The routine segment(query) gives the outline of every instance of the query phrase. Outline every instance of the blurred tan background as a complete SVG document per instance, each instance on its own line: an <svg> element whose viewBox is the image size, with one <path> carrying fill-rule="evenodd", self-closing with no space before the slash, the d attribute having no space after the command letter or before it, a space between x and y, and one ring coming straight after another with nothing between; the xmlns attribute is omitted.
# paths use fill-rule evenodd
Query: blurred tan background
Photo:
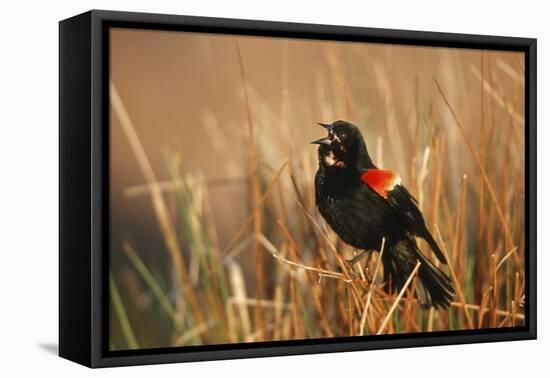
<svg viewBox="0 0 550 378"><path fill-rule="evenodd" d="M491 237L481 239L502 257L507 251L498 234L499 224L493 208L484 219L480 208L491 208L491 200L481 182L479 169L436 85L440 85L495 186L521 256L523 252L524 178L524 58L522 53L359 43L250 37L123 29L111 31L111 79L129 116L158 180L170 186L169 161L176 154L186 172L200 174L206 181L211 209L222 249L231 239L250 211L249 191L250 147L247 114L249 109L255 129L260 168L271 176L287 158L311 195L315 170L316 148L309 143L324 133L315 123L344 119L359 125L377 166L397 170L408 188L423 202L430 201L442 191L445 204L423 208L429 224L439 221L451 234L464 184L470 194L466 200L465 233L456 249L464 248L468 254L477 248L477 237L467 237L484 228L479 223L488 222L487 232ZM111 111L111 204L112 208L111 271L132 291L134 275L119 247L125 240L139 247L139 254L152 271L169 277L171 268L143 175L121 126L119 118ZM152 346L164 345L161 334L147 326L156 320L153 315L145 313L142 317L135 315L130 318ZM245 251L238 256L250 291L254 292L253 258ZM171 217L178 219L176 199L166 190L164 195ZM440 182L431 177L418 177L423 168L429 172L438 169L442 178ZM134 293L142 301L136 307L146 309L151 298ZM462 279L472 279L471 266L465 265ZM478 286L470 295L479 299L481 290ZM244 102L244 82L248 91L249 103ZM463 183L463 175L473 178ZM243 81L239 52L245 76Z"/></svg>
<svg viewBox="0 0 550 378"><path fill-rule="evenodd" d="M247 182L241 180L248 170L248 148L246 110L243 98L243 88L235 45L238 38L251 97L252 112L264 114L255 120L258 127L269 130L274 146L260 145L267 153L279 152L266 163L276 167L287 153L316 155L316 149L308 143L323 134L317 123L344 119L356 123L362 129L371 153L375 158L380 136L385 154L380 166L397 170L407 183L410 160L417 151L410 151L412 143L387 138L395 128L403 129L413 140L420 102L422 117L439 119L462 151L461 140L434 84L434 76L445 89L450 102L460 107L460 119L472 132L474 142L478 137L476 131L481 119L480 102L481 51L474 50L268 38L245 37L124 29L116 29L111 36L111 79L116 86L159 180L169 180L165 155L169 149L180 151L188 171L202 170L207 179L238 179L213 183L211 197L217 222L222 226L221 241L232 235L244 215L242 191ZM145 183L116 117L111 117L111 168L113 227L135 226L143 237L156 229L147 196L131 201L124 200L123 189ZM518 138L523 134L523 124L507 120L503 125L498 118L511 103L521 119L524 97L521 73L524 64L522 53L485 51L485 63L491 66L487 79L495 83L495 90L506 95L502 109L487 97L486 106L497 110L487 122L498 123L498 127L513 129L509 137ZM468 173L475 168L469 159L466 163L450 151L448 163L458 171ZM523 151L518 151L517 160L508 162L520 172L524 164ZM452 185L449 194L457 196L460 174ZM395 154L406 159L396 161ZM390 114L389 108L398 110Z"/></svg>

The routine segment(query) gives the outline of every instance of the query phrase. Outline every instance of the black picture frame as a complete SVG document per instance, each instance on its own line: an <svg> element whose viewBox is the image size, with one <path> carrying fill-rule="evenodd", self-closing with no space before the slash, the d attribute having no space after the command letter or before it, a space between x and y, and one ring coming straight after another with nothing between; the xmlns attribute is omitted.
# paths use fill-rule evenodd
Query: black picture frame
<svg viewBox="0 0 550 378"><path fill-rule="evenodd" d="M100 367L256 357L457 344L532 339L536 338L536 87L536 39L335 26L153 14L93 10L62 21L59 25L59 173L59 213L59 356L90 367ZM284 341L116 351L108 351L108 286L109 186L108 47L108 29L115 26L133 28L344 41L359 41L375 43L518 51L525 52L525 79L526 223L526 292L525 326L512 328L438 332L325 339Z"/></svg>

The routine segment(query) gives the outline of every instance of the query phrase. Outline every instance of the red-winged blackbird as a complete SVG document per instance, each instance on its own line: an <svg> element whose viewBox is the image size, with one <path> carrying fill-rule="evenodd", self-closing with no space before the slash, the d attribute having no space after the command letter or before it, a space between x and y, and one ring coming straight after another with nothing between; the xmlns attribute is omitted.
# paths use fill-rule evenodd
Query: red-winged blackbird
<svg viewBox="0 0 550 378"><path fill-rule="evenodd" d="M390 170L378 169L369 156L365 142L358 128L347 121L337 121L331 124L318 124L328 129L328 136L312 142L319 145L318 150L319 167L315 177L316 204L322 216L343 241L355 248L360 249L366 252L380 249L384 237L386 241L382 258L385 283L395 292L401 289L418 261L422 262L418 271L418 279L415 290L417 299L423 307L447 308L455 295L453 283L448 276L429 261L420 251L416 242L415 236L425 239L439 260L446 264L445 258L438 245L428 230L416 200L402 184L398 174Z"/></svg>

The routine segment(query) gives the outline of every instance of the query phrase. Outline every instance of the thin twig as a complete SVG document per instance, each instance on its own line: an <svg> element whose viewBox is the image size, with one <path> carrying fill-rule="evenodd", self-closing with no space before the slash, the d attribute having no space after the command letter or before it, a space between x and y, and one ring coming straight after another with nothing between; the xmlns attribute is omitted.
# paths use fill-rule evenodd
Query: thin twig
<svg viewBox="0 0 550 378"><path fill-rule="evenodd" d="M281 257L276 248L263 234L256 235L257 239L272 256L279 261L294 267L318 273L321 277L328 277L342 280L347 283L352 282L352 280L347 278L344 274L341 273L313 267L294 262L285 258Z"/></svg>
<svg viewBox="0 0 550 378"><path fill-rule="evenodd" d="M365 322L366 322L368 310L371 300L373 291L375 286L375 282L377 274L380 264L384 250L385 244L385 238L383 238L378 258L372 278L370 289L368 293L366 303L361 317L359 333L362 336L364 333Z"/></svg>
<svg viewBox="0 0 550 378"><path fill-rule="evenodd" d="M453 280L455 284L457 293L461 301L463 306L464 314L468 323L468 329L474 329L473 321L466 307L465 299L460 285L457 278L455 271L454 271L452 262L449 257L438 226L434 225L435 229L441 245L441 249L448 263L449 269Z"/></svg>
<svg viewBox="0 0 550 378"><path fill-rule="evenodd" d="M491 95L495 102L510 115L512 119L520 125L524 125L525 118L515 111L511 103L506 101L485 79L482 78L482 76L476 67L471 66L470 68L476 77L482 84L486 92Z"/></svg>
<svg viewBox="0 0 550 378"><path fill-rule="evenodd" d="M498 270L503 264L518 248L517 246L516 246L507 253L500 261L497 265L496 267L496 271L498 271Z"/></svg>
<svg viewBox="0 0 550 378"><path fill-rule="evenodd" d="M249 298L249 297L245 298L237 297L228 297L228 302L233 305L242 304L252 307L274 308L280 306L285 309L292 309L292 303L279 303L276 301L264 299Z"/></svg>
<svg viewBox="0 0 550 378"><path fill-rule="evenodd" d="M436 86L449 110L465 141L478 166L495 206L499 219L505 231L507 246L512 246L512 240L508 223L499 203L493 186L487 174L483 164L479 156L472 143L468 137L465 130L458 117L448 100L437 80L434 78Z"/></svg>
<svg viewBox="0 0 550 378"><path fill-rule="evenodd" d="M320 291L318 286L313 286L312 291L314 303L317 310L327 337L333 337L334 333L330 327L330 323L323 309ZM297 254L298 248L297 244L290 234L290 232L280 219L276 222L285 236L289 244L291 249L294 253L295 258L297 258ZM308 275L307 277L311 285L315 285L314 277ZM318 275L318 283L320 286L322 275Z"/></svg>
<svg viewBox="0 0 550 378"><path fill-rule="evenodd" d="M266 190L263 195L257 203L256 206L247 218L241 225L237 232L221 253L222 256L226 254L232 247L233 245L240 237L245 230L247 225L254 219L255 214L259 211L270 194L275 185L284 169L288 164L288 160L285 160L268 186Z"/></svg>
<svg viewBox="0 0 550 378"><path fill-rule="evenodd" d="M258 174L258 156L256 146L255 128L254 126L248 89L248 84L242 56L238 39L234 39L240 71L248 126L250 175L250 203L252 208L257 208L260 198L260 184ZM256 285L255 290L257 299L263 296L264 285L263 254L260 253L260 247L255 241L252 245L252 253L254 261ZM252 219L254 234L258 234L262 228L262 213L255 210L252 214ZM264 317L262 312L256 309L255 318L258 328L264 329Z"/></svg>
<svg viewBox="0 0 550 378"><path fill-rule="evenodd" d="M245 299L248 298L245 281L241 268L236 262L230 261L228 264L230 282L233 294L233 297L241 301L235 302L238 304L237 308L242 328L243 336L244 334L246 342L255 341L248 337L252 331L252 324L247 306L244 303Z"/></svg>
<svg viewBox="0 0 550 378"><path fill-rule="evenodd" d="M318 232L329 246L331 251L336 258L339 263L340 267L344 272L346 278L351 279L351 275L350 274L347 266L341 255L333 244L327 236L321 229L317 223L312 216L298 200L297 202L299 206L303 211L306 215Z"/></svg>
<svg viewBox="0 0 550 378"><path fill-rule="evenodd" d="M496 258L495 254L491 254L490 259L490 267L491 279L492 283L491 285L492 289L491 294L492 294L491 301L491 314L490 323L492 327L496 326L497 316L496 312L498 303L497 304L498 298L497 273L496 268Z"/></svg>
<svg viewBox="0 0 550 378"><path fill-rule="evenodd" d="M417 272L422 262L418 261L417 262L413 270L409 276L395 300L383 321L383 322L376 334L380 335L385 328L393 312L397 306L401 298Z"/></svg>
<svg viewBox="0 0 550 378"><path fill-rule="evenodd" d="M331 252L336 259L340 268L345 276L347 280L351 280L348 282L354 283L355 281L350 273L349 268L342 257L328 237L328 233L325 227L325 232L323 232L313 217L306 209L300 201L297 201L298 205L306 215L310 222L328 245ZM354 298L357 312L360 313L362 312L361 300L361 296L357 289L356 285L352 285L352 291L354 294ZM367 284L363 282L363 284Z"/></svg>
<svg viewBox="0 0 550 378"><path fill-rule="evenodd" d="M211 320L206 323L201 323L189 330L184 333L177 338L173 346L184 346L190 341L204 333L216 325L217 321Z"/></svg>
<svg viewBox="0 0 550 378"><path fill-rule="evenodd" d="M454 301L450 303L450 306L458 308L466 307L468 309L474 311L481 311L486 314L489 310L486 308L481 308L484 307L479 305L473 304L464 304L460 302ZM509 316L510 311L505 310L497 309L496 312L498 316ZM515 319L524 320L525 318L524 314L520 313L515 313ZM416 298L411 299L407 298L402 298L401 300L405 301L409 300L418 302ZM380 298L380 300L384 302L388 302L391 298ZM380 294L385 294L382 290ZM492 289L491 288L488 292Z"/></svg>

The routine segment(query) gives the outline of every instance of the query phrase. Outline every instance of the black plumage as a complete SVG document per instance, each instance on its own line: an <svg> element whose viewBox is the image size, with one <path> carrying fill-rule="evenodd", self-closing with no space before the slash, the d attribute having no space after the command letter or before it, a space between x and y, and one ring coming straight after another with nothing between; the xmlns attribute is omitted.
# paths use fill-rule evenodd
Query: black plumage
<svg viewBox="0 0 550 378"><path fill-rule="evenodd" d="M320 124L328 130L328 136L312 142L319 145L318 149L319 167L315 177L316 203L319 211L326 221L345 243L363 251L379 250L385 237L385 249L382 258L385 280L394 292L401 289L417 262L421 261L416 288L416 297L423 307L447 308L455 295L454 285L450 278L438 268L419 250L415 237L420 237L426 240L436 256L442 263L446 263L444 255L426 226L416 200L401 183L398 175L392 171L378 169L370 158L365 142L358 128L349 122L337 121L331 124Z"/></svg>

